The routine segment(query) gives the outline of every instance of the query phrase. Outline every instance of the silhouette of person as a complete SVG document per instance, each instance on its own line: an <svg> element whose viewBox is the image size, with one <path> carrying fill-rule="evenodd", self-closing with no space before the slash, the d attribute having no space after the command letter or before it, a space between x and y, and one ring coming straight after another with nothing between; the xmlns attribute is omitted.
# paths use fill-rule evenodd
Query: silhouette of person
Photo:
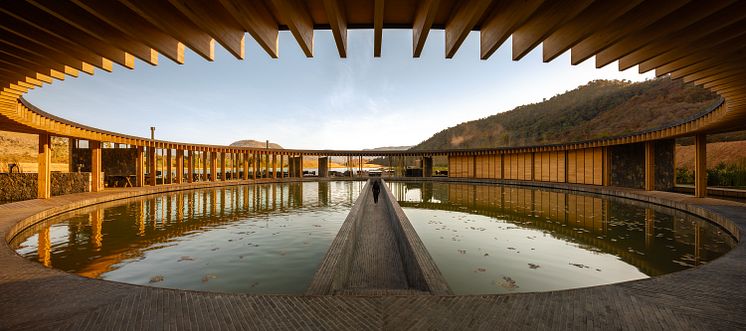
<svg viewBox="0 0 746 331"><path fill-rule="evenodd" d="M372 191L374 196L374 203L377 204L379 194L381 189L378 180L374 180L372 187Z"/></svg>

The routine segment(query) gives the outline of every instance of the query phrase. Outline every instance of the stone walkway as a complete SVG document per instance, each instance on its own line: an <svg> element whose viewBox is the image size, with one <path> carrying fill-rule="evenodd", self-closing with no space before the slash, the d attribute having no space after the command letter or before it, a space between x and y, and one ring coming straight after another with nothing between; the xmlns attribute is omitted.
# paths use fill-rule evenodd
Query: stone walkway
<svg viewBox="0 0 746 331"><path fill-rule="evenodd" d="M703 266L650 279L581 289L527 294L468 296L296 296L225 294L154 288L89 279L47 268L16 255L6 244L13 234L27 225L56 213L85 205L170 190L211 186L222 183L203 183L189 185L136 189L109 190L104 192L79 194L0 205L0 231L5 239L0 245L0 330L66 329L77 330L124 329L128 330L217 329L374 329L527 329L702 329L709 330L746 329L746 248L742 243L722 257ZM594 193L618 195L680 208L709 218L722 224L742 241L746 228L746 205L734 202L710 199L696 199L679 194L587 186L571 186L575 189ZM563 188L560 184L543 186Z"/></svg>

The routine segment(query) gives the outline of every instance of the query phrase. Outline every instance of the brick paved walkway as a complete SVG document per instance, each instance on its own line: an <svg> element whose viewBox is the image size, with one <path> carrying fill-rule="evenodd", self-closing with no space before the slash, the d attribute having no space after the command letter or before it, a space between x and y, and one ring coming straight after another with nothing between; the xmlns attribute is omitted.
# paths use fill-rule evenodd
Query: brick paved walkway
<svg viewBox="0 0 746 331"><path fill-rule="evenodd" d="M542 329L746 329L746 248L741 244L724 256L703 266L650 279L581 289L539 293L472 296L289 296L224 294L153 288L89 279L43 267L16 255L7 245L10 235L32 222L73 207L173 189L178 187L159 187L155 188L110 190L105 192L79 194L0 205L0 231L5 239L0 246L0 330L51 329L90 330L115 329L141 330L146 329L229 329L496 329L500 328L533 330ZM690 198L680 194L584 186L572 186L583 191L624 196L684 209L721 223L742 241L746 228L746 205L722 200ZM179 186L204 188L212 183Z"/></svg>

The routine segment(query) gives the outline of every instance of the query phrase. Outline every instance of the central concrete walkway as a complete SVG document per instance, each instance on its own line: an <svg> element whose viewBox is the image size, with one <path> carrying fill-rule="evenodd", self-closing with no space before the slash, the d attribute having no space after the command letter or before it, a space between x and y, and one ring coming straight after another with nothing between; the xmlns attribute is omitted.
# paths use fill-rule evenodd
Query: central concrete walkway
<svg viewBox="0 0 746 331"><path fill-rule="evenodd" d="M562 291L506 295L455 296L451 295L326 296L295 296L228 294L154 288L84 278L42 266L17 255L7 246L7 241L22 225L58 212L95 203L169 190L215 185L216 184L111 190L0 205L0 234L5 240L0 243L0 330L168 330L191 329L207 330L324 329L384 330L403 329L469 329L576 330L580 329L723 330L746 329L746 246L742 244L746 230L746 204L712 199L695 199L681 194L576 185L568 188L589 192L617 195L679 208L711 219L735 230L740 243L731 252L703 266L654 278L610 285Z"/></svg>

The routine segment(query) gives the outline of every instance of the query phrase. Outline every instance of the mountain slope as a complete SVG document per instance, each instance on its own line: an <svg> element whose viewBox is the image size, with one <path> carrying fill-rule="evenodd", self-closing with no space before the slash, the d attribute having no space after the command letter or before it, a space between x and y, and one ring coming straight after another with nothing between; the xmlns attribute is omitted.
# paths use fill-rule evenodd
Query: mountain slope
<svg viewBox="0 0 746 331"><path fill-rule="evenodd" d="M539 103L520 106L512 110L477 120L462 123L438 133L412 148L421 150L465 148L483 148L560 143L600 138L641 131L670 124L693 115L707 108L718 100L718 96L702 88L690 85L665 77L637 83L626 81L597 80Z"/></svg>

